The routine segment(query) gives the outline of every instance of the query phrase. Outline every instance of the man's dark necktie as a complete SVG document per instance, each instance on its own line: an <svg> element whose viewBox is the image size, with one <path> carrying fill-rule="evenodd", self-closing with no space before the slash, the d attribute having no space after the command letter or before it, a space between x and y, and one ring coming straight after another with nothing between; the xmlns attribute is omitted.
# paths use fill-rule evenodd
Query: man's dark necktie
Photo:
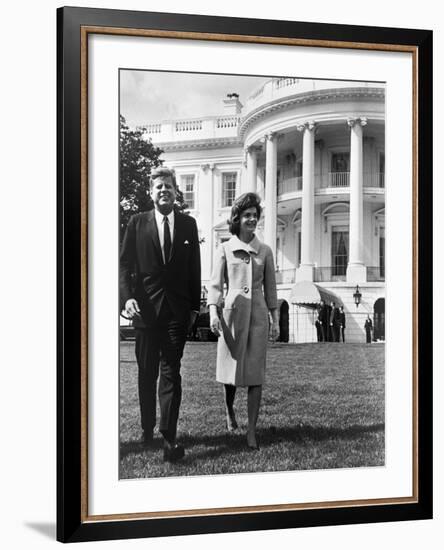
<svg viewBox="0 0 444 550"><path fill-rule="evenodd" d="M165 263L168 263L170 257L171 247L171 235L169 225L168 217L164 215L164 249Z"/></svg>

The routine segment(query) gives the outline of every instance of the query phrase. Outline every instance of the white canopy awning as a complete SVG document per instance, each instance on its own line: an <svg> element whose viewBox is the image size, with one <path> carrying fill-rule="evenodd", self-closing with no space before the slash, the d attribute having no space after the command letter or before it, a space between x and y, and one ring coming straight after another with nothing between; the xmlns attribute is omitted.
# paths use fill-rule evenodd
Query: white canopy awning
<svg viewBox="0 0 444 550"><path fill-rule="evenodd" d="M319 285L308 281L302 281L295 284L292 288L290 298L290 302L293 304L314 308L323 300L327 305L333 301L338 306L343 305L342 300L335 294L329 290L327 290Z"/></svg>

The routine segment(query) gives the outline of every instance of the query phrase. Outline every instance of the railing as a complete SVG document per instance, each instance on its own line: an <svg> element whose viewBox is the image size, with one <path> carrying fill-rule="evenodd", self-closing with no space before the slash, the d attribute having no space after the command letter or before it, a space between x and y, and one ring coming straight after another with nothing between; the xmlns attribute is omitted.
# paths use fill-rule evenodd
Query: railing
<svg viewBox="0 0 444 550"><path fill-rule="evenodd" d="M314 282L325 282L346 281L346 267L341 265L342 266L322 266L314 268ZM294 284L296 280L296 268L291 269L277 270L275 274L277 284ZM385 271L384 267L378 266L371 266L366 268L367 270L367 282L372 282L385 281Z"/></svg>
<svg viewBox="0 0 444 550"><path fill-rule="evenodd" d="M350 186L350 172L329 172L324 175L316 175L315 177L316 187L321 188L345 188ZM368 173L367 172L363 174L363 187L385 188L385 174L380 172Z"/></svg>
<svg viewBox="0 0 444 550"><path fill-rule="evenodd" d="M276 274L276 283L279 284L287 283L290 284L294 284L296 279L296 269L292 269L280 270L276 271L275 276Z"/></svg>
<svg viewBox="0 0 444 550"><path fill-rule="evenodd" d="M156 123L158 124L149 124L143 129L149 134L156 134L161 132L161 127L162 127L161 123Z"/></svg>
<svg viewBox="0 0 444 550"><path fill-rule="evenodd" d="M165 121L158 123L151 123L141 127L145 132L147 137L151 137L154 142L167 142L184 140L203 139L209 139L221 137L226 138L237 138L238 134L238 129L241 119L240 115L222 115L218 116L213 116L197 118Z"/></svg>
<svg viewBox="0 0 444 550"><path fill-rule="evenodd" d="M243 111L243 116L247 115L254 110L269 102L286 97L292 94L301 93L310 93L324 90L349 89L374 88L379 90L383 93L380 85L366 82L352 82L303 79L289 77L287 78L272 78L263 84L249 96L246 99Z"/></svg>
<svg viewBox="0 0 444 550"><path fill-rule="evenodd" d="M194 120L179 121L175 123L175 131L177 132L190 131L202 130L202 120L198 119Z"/></svg>
<svg viewBox="0 0 444 550"><path fill-rule="evenodd" d="M367 282L385 281L385 268L382 266L369 266L365 269L367 269Z"/></svg>
<svg viewBox="0 0 444 550"><path fill-rule="evenodd" d="M293 86L297 84L301 81L297 78L280 78L276 80L274 80L274 87L277 89L281 89L289 86Z"/></svg>
<svg viewBox="0 0 444 550"><path fill-rule="evenodd" d="M302 176L288 178L278 183L278 195L300 191L302 190Z"/></svg>
<svg viewBox="0 0 444 550"><path fill-rule="evenodd" d="M329 172L328 177L328 187L332 187L336 188L341 187L349 187L350 183L349 182L349 177L350 173L348 172Z"/></svg>
<svg viewBox="0 0 444 550"><path fill-rule="evenodd" d="M255 91L249 96L247 100L253 100L263 94L264 90L265 87L267 83L265 83Z"/></svg>
<svg viewBox="0 0 444 550"><path fill-rule="evenodd" d="M226 117L221 117L217 118L216 123L216 127L219 128L234 128L238 126L240 121L240 116L224 116Z"/></svg>
<svg viewBox="0 0 444 550"><path fill-rule="evenodd" d="M364 173L364 181L363 183L364 187L368 187L383 188L385 187L385 174L382 172L378 172L374 173Z"/></svg>
<svg viewBox="0 0 444 550"><path fill-rule="evenodd" d="M314 267L314 282L346 281L346 274L345 270L342 266L340 267L329 266L327 267L322 266L320 267Z"/></svg>

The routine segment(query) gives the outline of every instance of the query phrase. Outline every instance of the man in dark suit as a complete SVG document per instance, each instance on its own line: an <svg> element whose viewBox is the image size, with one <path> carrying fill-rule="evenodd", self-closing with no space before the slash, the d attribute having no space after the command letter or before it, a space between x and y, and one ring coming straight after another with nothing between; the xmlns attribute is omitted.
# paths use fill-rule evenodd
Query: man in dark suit
<svg viewBox="0 0 444 550"><path fill-rule="evenodd" d="M328 339L328 319L329 317L327 305L325 304L324 300L321 300L318 307L318 319L320 323L321 337L321 342L326 342Z"/></svg>
<svg viewBox="0 0 444 550"><path fill-rule="evenodd" d="M334 301L331 302L330 320L331 341L335 342L339 342L339 330L340 326L339 317L339 311Z"/></svg>
<svg viewBox="0 0 444 550"><path fill-rule="evenodd" d="M154 205L154 210L134 215L129 221L122 245L120 259L120 285L121 301L129 318L133 319L136 336L136 355L138 366L138 386L144 446L150 446L153 439L153 430L156 423L156 386L159 377L159 388L160 418L159 429L164 439L164 460L172 462L183 457L185 453L183 446L176 444L177 423L182 394L180 368L187 333L193 324L199 311L201 286L200 269L200 252L196 221L190 216L176 212L173 208L177 192L175 175L172 170L161 166L152 173L150 190Z"/></svg>
<svg viewBox="0 0 444 550"><path fill-rule="evenodd" d="M340 341L342 337L342 342L345 343L345 332L346 322L345 313L342 305L339 308L339 329L340 327L339 336L339 341Z"/></svg>
<svg viewBox="0 0 444 550"><path fill-rule="evenodd" d="M369 314L368 313L364 326L366 334L366 343L371 343L372 339L373 324L371 318Z"/></svg>

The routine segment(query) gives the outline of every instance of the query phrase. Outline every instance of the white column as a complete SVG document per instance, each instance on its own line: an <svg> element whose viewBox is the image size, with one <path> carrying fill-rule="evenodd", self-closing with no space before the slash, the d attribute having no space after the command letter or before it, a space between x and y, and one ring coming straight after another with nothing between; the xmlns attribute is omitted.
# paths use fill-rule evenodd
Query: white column
<svg viewBox="0 0 444 550"><path fill-rule="evenodd" d="M206 164L201 166L202 171L207 175L209 172L209 185L209 192L206 196L209 203L209 209L204 208L201 212L209 212L209 226L204 227L205 233L209 234L209 239L208 246L205 250L209 251L209 267L207 275L210 279L213 268L213 258L215 250L214 226L215 224L215 201L214 176L215 164ZM205 253L202 256L202 265L205 265ZM205 279L204 272L202 278Z"/></svg>
<svg viewBox="0 0 444 550"><path fill-rule="evenodd" d="M264 240L271 248L275 259L276 253L276 237L277 215L277 134L271 133L265 136L266 150L266 167L265 190L265 208L264 231Z"/></svg>
<svg viewBox="0 0 444 550"><path fill-rule="evenodd" d="M357 118L355 119L348 119L347 122L351 129L350 138L350 213L349 236L349 260L347 270L347 282L354 283L361 283L366 281L366 268L364 264L363 225L363 128L367 123L367 118Z"/></svg>
<svg viewBox="0 0 444 550"><path fill-rule="evenodd" d="M296 276L297 282L302 281L313 281L314 255L314 187L315 137L316 125L313 121L298 126L298 130L303 132L302 200L301 225L301 264L297 271Z"/></svg>
<svg viewBox="0 0 444 550"><path fill-rule="evenodd" d="M246 192L257 192L257 147L251 146L246 149L247 176Z"/></svg>

